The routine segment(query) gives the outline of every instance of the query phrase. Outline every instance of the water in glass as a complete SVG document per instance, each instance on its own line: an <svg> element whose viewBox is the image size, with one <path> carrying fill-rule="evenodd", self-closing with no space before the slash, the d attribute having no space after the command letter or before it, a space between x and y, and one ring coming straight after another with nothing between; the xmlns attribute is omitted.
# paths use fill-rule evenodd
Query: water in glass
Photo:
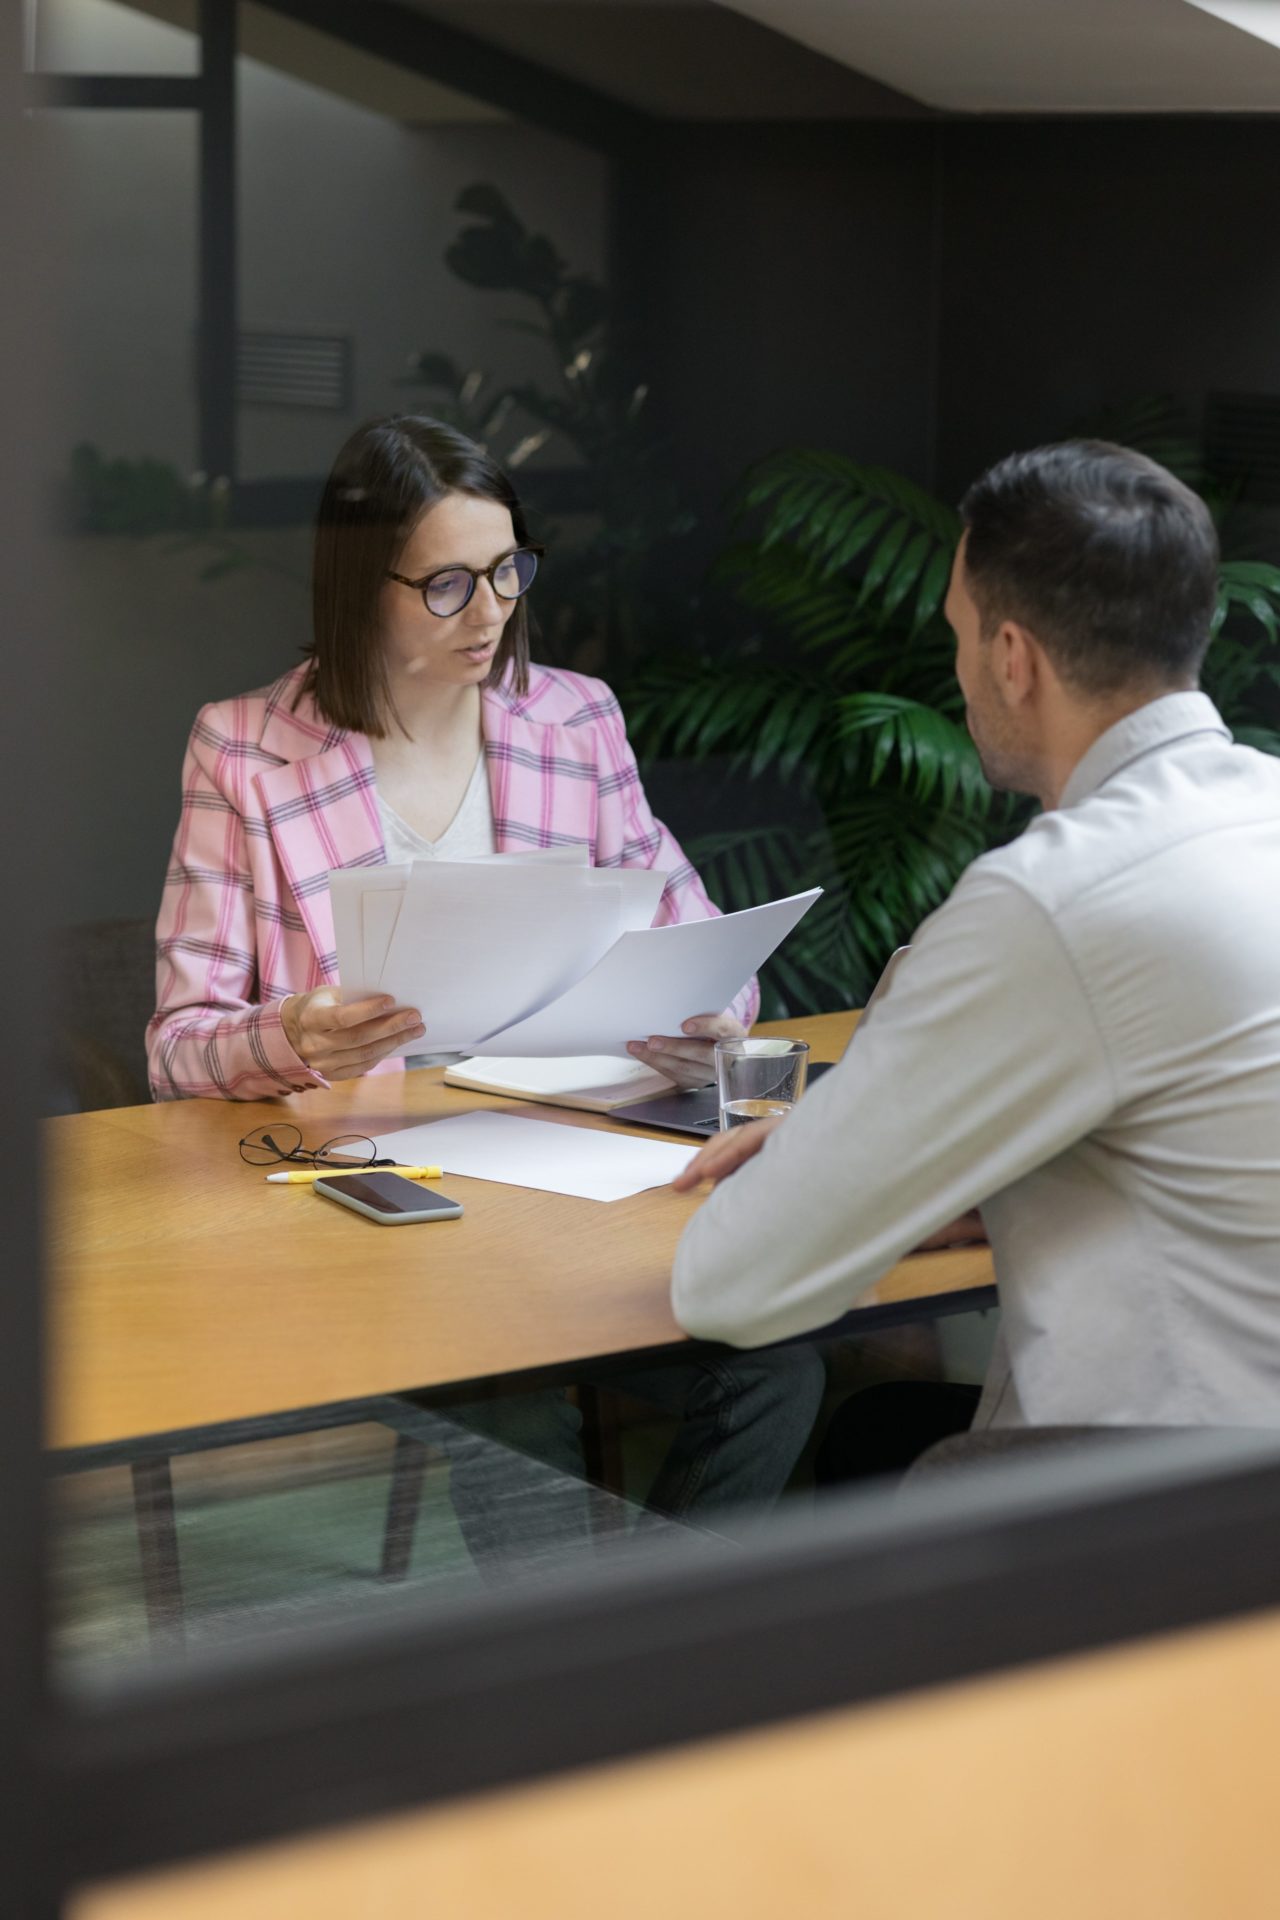
<svg viewBox="0 0 1280 1920"><path fill-rule="evenodd" d="M721 1119L722 1131L772 1117L783 1117L791 1111L792 1102L768 1097L737 1099L724 1103L721 1109Z"/></svg>

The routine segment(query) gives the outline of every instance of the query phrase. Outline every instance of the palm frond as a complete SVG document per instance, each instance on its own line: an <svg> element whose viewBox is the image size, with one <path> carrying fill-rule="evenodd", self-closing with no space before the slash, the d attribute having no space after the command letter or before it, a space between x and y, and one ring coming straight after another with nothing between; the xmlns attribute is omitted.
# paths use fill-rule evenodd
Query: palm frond
<svg viewBox="0 0 1280 1920"><path fill-rule="evenodd" d="M1242 612L1262 627L1268 641L1273 647L1280 643L1280 568L1267 563L1238 560L1222 562L1220 566L1218 599L1211 630L1215 638L1234 609Z"/></svg>
<svg viewBox="0 0 1280 1920"><path fill-rule="evenodd" d="M1246 561L1224 561L1220 568L1218 599L1211 628L1212 640L1204 665L1202 681L1228 722L1239 733L1239 724L1249 724L1255 719L1258 696L1262 694L1264 708L1274 709L1276 689L1280 689L1280 568L1266 563Z"/></svg>
<svg viewBox="0 0 1280 1920"><path fill-rule="evenodd" d="M798 833L781 825L725 831L687 840L686 849L702 876L712 899L725 911L734 911L816 885L826 890L761 972L762 1018L785 1018L817 1009L861 1004L878 972L858 947L848 899L825 833Z"/></svg>
<svg viewBox="0 0 1280 1920"><path fill-rule="evenodd" d="M992 797L968 731L931 706L885 692L859 692L839 699L836 726L839 737L864 739L870 747L869 785L876 786L889 763L896 757L904 786L920 801L929 801L937 791L944 807L960 806L967 814L986 815Z"/></svg>
<svg viewBox="0 0 1280 1920"><path fill-rule="evenodd" d="M741 543L728 550L715 567L715 577L733 584L738 599L745 605L774 616L780 628L808 650L820 650L836 644L860 630L869 636L872 628L855 587L840 579L820 579L808 558L792 546L763 547Z"/></svg>
<svg viewBox="0 0 1280 1920"><path fill-rule="evenodd" d="M830 693L820 676L801 679L784 667L758 662L747 675L738 666L723 662L655 662L641 675L629 702L630 731L645 755L664 753L700 759L727 752L750 751L754 773L777 759L794 765L817 729Z"/></svg>
<svg viewBox="0 0 1280 1920"><path fill-rule="evenodd" d="M640 745L703 760L719 754L748 779L770 772L786 783L802 775L830 830L816 839L783 827L747 828L688 845L724 905L743 906L814 882L830 889L765 971L766 1006L776 1013L812 1011L865 994L887 957L944 898L970 860L1016 831L1026 809L992 796L965 728L949 633L940 615L959 527L955 513L897 475L820 451L799 449L767 459L749 475L738 501L739 524L755 531L727 553L717 572L761 621L735 659L651 662L628 704ZM1240 740L1280 756L1280 569L1253 559L1224 561L1204 682ZM1150 400L1102 423L1109 436L1141 448L1205 490L1207 482L1168 402Z"/></svg>
<svg viewBox="0 0 1280 1920"><path fill-rule="evenodd" d="M1274 756L1280 756L1280 733L1274 729L1255 724L1240 724L1233 728L1234 737L1238 742Z"/></svg>
<svg viewBox="0 0 1280 1920"><path fill-rule="evenodd" d="M827 817L832 850L848 891L854 936L863 952L875 958L877 971L894 947L908 938L920 921L946 898L962 870L991 843L986 822L888 789L873 789L851 796L845 806Z"/></svg>
<svg viewBox="0 0 1280 1920"><path fill-rule="evenodd" d="M881 617L888 618L912 601L911 626L916 630L935 615L945 589L946 571L961 529L955 511L893 471L814 449L797 449L773 455L751 471L736 503L740 519L762 513L761 555L786 542L807 559L816 580L824 581L846 573L867 554L860 604L866 606L881 596Z"/></svg>
<svg viewBox="0 0 1280 1920"><path fill-rule="evenodd" d="M1193 490L1204 491L1206 476L1202 446L1188 419L1185 408L1169 394L1145 395L1102 411L1088 426L1088 436L1102 438L1137 450L1163 465Z"/></svg>

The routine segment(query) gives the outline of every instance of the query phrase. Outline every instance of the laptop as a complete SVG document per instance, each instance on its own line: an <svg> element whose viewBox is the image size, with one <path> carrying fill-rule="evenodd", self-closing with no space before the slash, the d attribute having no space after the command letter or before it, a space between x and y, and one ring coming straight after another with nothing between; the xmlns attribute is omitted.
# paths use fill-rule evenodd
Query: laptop
<svg viewBox="0 0 1280 1920"><path fill-rule="evenodd" d="M707 1137L720 1131L718 1089L713 1084L702 1088L672 1092L627 1106L610 1109L610 1119ZM805 1085L810 1085L836 1062L809 1062Z"/></svg>
<svg viewBox="0 0 1280 1920"><path fill-rule="evenodd" d="M718 1090L714 1084L702 1088L672 1092L608 1110L611 1119L695 1135L706 1138L720 1131ZM891 955L868 1000L860 1023L865 1022L874 1006L886 994L892 976L908 947L903 946ZM837 1062L810 1061L805 1086L810 1085Z"/></svg>

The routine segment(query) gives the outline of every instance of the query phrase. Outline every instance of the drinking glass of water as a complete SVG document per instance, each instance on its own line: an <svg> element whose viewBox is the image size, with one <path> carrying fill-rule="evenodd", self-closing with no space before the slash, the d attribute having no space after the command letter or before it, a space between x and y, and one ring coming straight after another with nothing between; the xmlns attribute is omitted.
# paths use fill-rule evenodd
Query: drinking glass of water
<svg viewBox="0 0 1280 1920"><path fill-rule="evenodd" d="M778 1038L737 1038L719 1040L714 1043L721 1131L754 1121L786 1114L804 1091L810 1046L802 1041Z"/></svg>

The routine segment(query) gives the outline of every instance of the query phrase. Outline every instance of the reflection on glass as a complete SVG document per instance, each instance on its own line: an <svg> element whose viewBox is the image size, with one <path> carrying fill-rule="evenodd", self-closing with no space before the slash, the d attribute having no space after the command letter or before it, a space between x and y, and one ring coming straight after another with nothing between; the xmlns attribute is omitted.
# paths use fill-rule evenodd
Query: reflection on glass
<svg viewBox="0 0 1280 1920"><path fill-rule="evenodd" d="M55 1456L52 1660L58 1683L72 1692L112 1684L145 1667L155 1655L191 1654L350 1619L370 1624L413 1601L437 1605L483 1590L532 1585L565 1571L589 1572L624 1551L681 1539L704 1551L728 1548L706 1527L684 1526L644 1507L631 1492L609 1492L582 1479L577 1410L569 1397L549 1390L440 1410L399 1397L170 1436L162 1448L142 1442ZM631 1487L650 1478L667 1435L644 1424L627 1428L620 1479Z"/></svg>
<svg viewBox="0 0 1280 1920"><path fill-rule="evenodd" d="M186 523L184 495L197 462L196 401L192 354L196 328L196 237L198 129L195 116L185 111L57 109L44 116L44 141L60 181L66 269L61 285L62 396L59 417L68 440L57 464L72 488L71 519L84 530L135 535L173 531ZM72 474L72 448L93 447L99 460L92 473Z"/></svg>
<svg viewBox="0 0 1280 1920"><path fill-rule="evenodd" d="M324 476L345 436L373 415L409 410L447 414L503 462L572 466L578 455L565 434L533 447L541 421L503 396L508 388L541 389L569 411L583 368L565 371L563 345L544 336L546 314L515 282L498 292L446 261L460 233L475 222L459 211L460 195L476 187L502 196L533 234L546 234L574 274L602 283L608 254L608 168L602 157L389 63L371 61L274 17L269 37L262 30L260 9L245 7L236 87L240 153L239 249L242 326L252 345L254 379L241 378L237 426L241 478L251 483ZM464 392L435 380L442 364L453 367Z"/></svg>
<svg viewBox="0 0 1280 1920"><path fill-rule="evenodd" d="M224 691L224 671L240 675L252 651L252 678L261 678L260 636L242 641L246 605L272 599L273 582L250 593L242 576L221 583L204 577L220 549L199 531L192 477L198 462L197 400L192 364L197 330L198 122L192 112L58 109L43 116L42 136L60 183L63 268L59 320L59 405L50 463L58 479L61 510L52 543L68 683L75 691L64 712L66 752L95 803L77 812L69 901L79 922L154 921L156 880L168 853L174 755L198 705ZM283 618L280 645L287 650L295 636ZM113 993L128 993L117 968Z"/></svg>
<svg viewBox="0 0 1280 1920"><path fill-rule="evenodd" d="M196 0L156 0L156 4L121 4L114 0L26 0L26 39L28 66L34 71L50 73L193 76L200 71L199 42L195 30Z"/></svg>
<svg viewBox="0 0 1280 1920"><path fill-rule="evenodd" d="M159 1656L249 1645L312 1625L389 1620L398 1608L441 1608L485 1591L533 1588L560 1575L585 1578L630 1556L683 1547L699 1557L728 1554L776 1516L903 1482L913 1438L922 1446L968 1425L978 1388L994 1329L994 1313L970 1313L850 1339L722 1356L715 1373L678 1346L638 1364L564 1369L576 1385L517 1392L496 1379L475 1393L395 1395L173 1434L161 1443L126 1442L54 1454L53 1663L60 1685L74 1691L125 1682Z"/></svg>

